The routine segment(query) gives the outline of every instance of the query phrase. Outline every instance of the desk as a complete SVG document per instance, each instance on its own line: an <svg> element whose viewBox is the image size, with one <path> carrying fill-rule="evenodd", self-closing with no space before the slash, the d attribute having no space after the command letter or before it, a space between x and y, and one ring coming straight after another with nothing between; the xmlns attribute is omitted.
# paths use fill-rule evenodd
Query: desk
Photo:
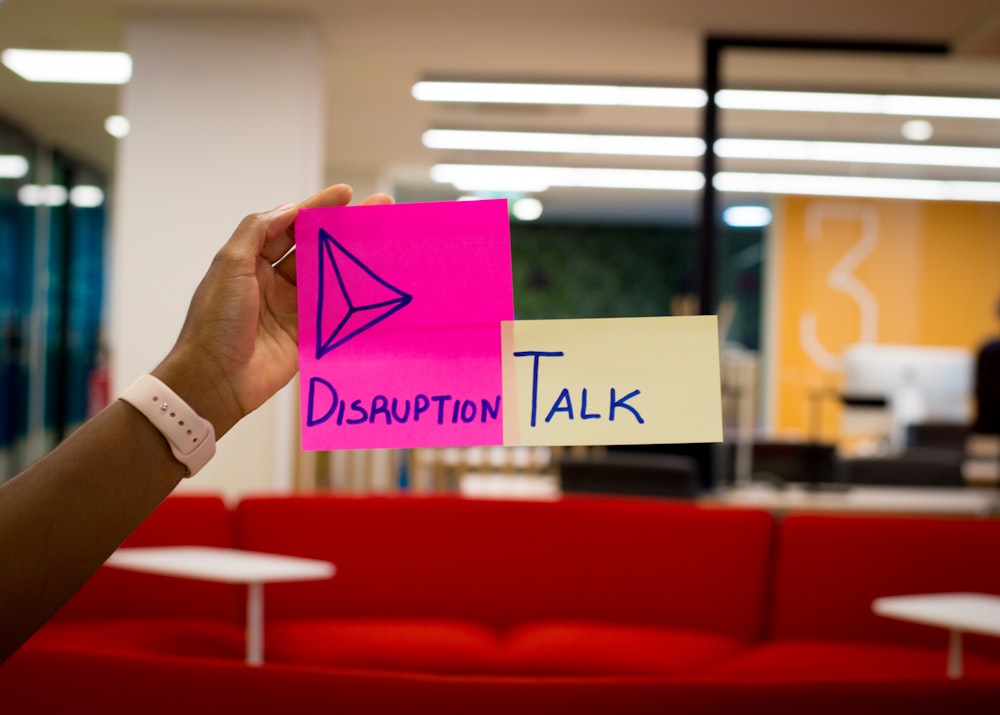
<svg viewBox="0 0 1000 715"><path fill-rule="evenodd" d="M258 552L199 546L172 547L125 548L117 550L106 562L107 566L140 572L225 583L247 585L246 642L246 662L254 666L263 662L263 587L264 583L327 579L335 575L335 566L330 562Z"/></svg>
<svg viewBox="0 0 1000 715"><path fill-rule="evenodd" d="M847 486L834 488L816 487L791 483L780 489L770 484L761 483L725 489L700 498L701 503L708 505L752 506L781 511L807 511L869 513L883 513L986 517L1000 513L1000 493L995 489L931 487L903 487Z"/></svg>
<svg viewBox="0 0 1000 715"><path fill-rule="evenodd" d="M873 601L872 608L877 615L949 629L950 633L947 667L947 675L951 678L960 678L963 673L962 632L971 632L1000 637L1000 596L974 593L942 593L878 598Z"/></svg>

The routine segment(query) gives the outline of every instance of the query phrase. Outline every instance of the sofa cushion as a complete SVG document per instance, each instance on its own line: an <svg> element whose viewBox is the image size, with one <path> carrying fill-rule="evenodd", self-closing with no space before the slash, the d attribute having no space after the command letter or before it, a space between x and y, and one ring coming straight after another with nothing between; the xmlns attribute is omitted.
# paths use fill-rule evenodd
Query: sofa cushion
<svg viewBox="0 0 1000 715"><path fill-rule="evenodd" d="M549 621L523 624L512 629L505 638L504 661L505 670L512 673L538 675L686 675L700 671L710 664L745 648L745 643L733 638L711 633L672 628L573 621Z"/></svg>
<svg viewBox="0 0 1000 715"><path fill-rule="evenodd" d="M265 635L265 661L276 663L282 662L376 670L448 673L456 674L494 672L499 664L500 644L497 635L490 629L472 622L453 619L409 619L375 618L331 619L285 619L269 623Z"/></svg>
<svg viewBox="0 0 1000 715"><path fill-rule="evenodd" d="M146 574L103 566L57 613L53 620L153 616L240 620L245 602L245 589L237 586ZM220 496L191 495L169 497L125 540L123 547L183 545L201 545L221 547L235 546L232 513Z"/></svg>
<svg viewBox="0 0 1000 715"><path fill-rule="evenodd" d="M329 560L337 564L337 577L327 582L269 585L267 615L269 621L307 617L454 618L481 622L501 631L523 621L558 619L613 622L702 630L748 641L760 636L773 521L770 515L760 510L723 510L653 499L567 498L552 502L489 501L444 497L246 497L237 506L238 539L243 548Z"/></svg>
<svg viewBox="0 0 1000 715"><path fill-rule="evenodd" d="M786 517L781 523L776 565L771 634L776 639L830 639L872 641L935 647L941 644L943 630L878 616L871 611L873 599L884 596L942 592L979 592L1000 594L1000 569L992 567L1000 553L1000 521L901 517L795 515ZM966 639L974 646L1000 656L1000 639L970 636Z"/></svg>
<svg viewBox="0 0 1000 715"><path fill-rule="evenodd" d="M947 634L940 632L938 647L897 645L881 643L827 639L780 640L768 642L726 659L710 667L707 671L713 676L761 679L800 680L860 680L893 678L946 679L947 653ZM966 651L963 658L965 676L970 678L983 677L1000 678L1000 659L988 657L980 653Z"/></svg>
<svg viewBox="0 0 1000 715"><path fill-rule="evenodd" d="M52 621L37 631L28 642L29 647L54 647L84 650L95 653L142 653L164 655L237 659L242 660L245 656L245 629L235 622L193 618L172 618L126 617L119 618Z"/></svg>

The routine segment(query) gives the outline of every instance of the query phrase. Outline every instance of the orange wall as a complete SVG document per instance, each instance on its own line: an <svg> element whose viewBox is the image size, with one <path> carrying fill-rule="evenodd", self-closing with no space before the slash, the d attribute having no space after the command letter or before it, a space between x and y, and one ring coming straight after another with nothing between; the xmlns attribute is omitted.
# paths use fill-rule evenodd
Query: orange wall
<svg viewBox="0 0 1000 715"><path fill-rule="evenodd" d="M898 201L801 197L785 197L775 207L768 272L773 297L767 310L771 336L767 390L772 408L769 429L780 437L818 436L836 441L840 416L837 400L819 396L822 390L836 390L840 385L839 355L853 343L868 342L961 347L974 351L980 342L1000 329L994 308L1000 296L1000 205L979 203Z"/></svg>

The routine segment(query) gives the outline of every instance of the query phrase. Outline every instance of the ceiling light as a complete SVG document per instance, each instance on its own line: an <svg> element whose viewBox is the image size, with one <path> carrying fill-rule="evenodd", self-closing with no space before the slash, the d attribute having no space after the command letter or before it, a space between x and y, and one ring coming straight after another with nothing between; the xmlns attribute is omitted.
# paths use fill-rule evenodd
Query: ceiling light
<svg viewBox="0 0 1000 715"><path fill-rule="evenodd" d="M770 225L772 218L772 212L766 207L760 206L744 205L746 206L733 206L728 208L723 211L723 220L725 224L731 227L746 228L760 228Z"/></svg>
<svg viewBox="0 0 1000 715"><path fill-rule="evenodd" d="M697 108L705 106L707 94L701 89L677 87L651 87L585 84L423 81L413 84L412 94L417 100L440 102L623 106ZM1000 99L985 98L819 92L777 91L722 89L715 94L716 104L723 109L874 114L904 116L1000 119Z"/></svg>
<svg viewBox="0 0 1000 715"><path fill-rule="evenodd" d="M17 179L22 178L28 173L29 167L29 162L25 157L18 155L0 155L0 178L7 179Z"/></svg>
<svg viewBox="0 0 1000 715"><path fill-rule="evenodd" d="M545 167L528 167L473 165L439 164L431 167L430 176L434 182L453 184L460 192L483 192L488 191L530 193L540 193L546 191L550 185L545 174Z"/></svg>
<svg viewBox="0 0 1000 715"><path fill-rule="evenodd" d="M74 206L81 208L93 208L101 206L104 203L105 195L103 191L100 187L91 185L76 185L69 192L69 202Z"/></svg>
<svg viewBox="0 0 1000 715"><path fill-rule="evenodd" d="M540 193L550 187L668 190L699 190L704 185L700 171L682 171L495 165L439 164L431 168L431 177L435 182L452 184L460 191L520 191L524 193ZM714 185L718 191L770 194L810 195L932 200L1000 201L1000 182L951 181L795 174L722 172L715 176Z"/></svg>
<svg viewBox="0 0 1000 715"><path fill-rule="evenodd" d="M19 188L17 194L19 203L25 206L48 206L55 207L64 205L69 197L66 187L58 185L48 185L26 184Z"/></svg>
<svg viewBox="0 0 1000 715"><path fill-rule="evenodd" d="M691 88L649 87L583 84L554 84L478 82L420 81L411 88L413 97L421 101L483 103L631 106L689 108L704 107L706 100L704 90Z"/></svg>
<svg viewBox="0 0 1000 715"><path fill-rule="evenodd" d="M987 168L1000 168L1000 148L963 147L846 142L740 139L719 139L715 145L716 155L726 158L750 158L754 159L820 161Z"/></svg>
<svg viewBox="0 0 1000 715"><path fill-rule="evenodd" d="M1000 182L949 181L845 176L722 172L716 175L713 185L718 191L802 195L843 196L849 197L932 200L1000 201Z"/></svg>
<svg viewBox="0 0 1000 715"><path fill-rule="evenodd" d="M965 118L1000 119L1000 99L951 97L780 91L736 90L719 90L716 96L716 103L720 108L728 109L871 114L905 116L927 116Z"/></svg>
<svg viewBox="0 0 1000 715"><path fill-rule="evenodd" d="M648 170L566 167L454 164L437 164L431 168L431 177L435 182L452 184L460 191L520 191L524 193L540 193L551 187L648 189L653 190L699 190L704 184L702 173L695 171Z"/></svg>
<svg viewBox="0 0 1000 715"><path fill-rule="evenodd" d="M106 118L104 123L104 127L107 133L116 138L121 139L128 135L130 128L130 122L126 117L119 115L113 115Z"/></svg>
<svg viewBox="0 0 1000 715"><path fill-rule="evenodd" d="M541 217L543 210L542 202L536 198L530 197L524 197L513 202L512 207L512 213L515 218L524 221L534 221Z"/></svg>
<svg viewBox="0 0 1000 715"><path fill-rule="evenodd" d="M128 54L119 52L97 52L57 51L22 49L6 49L0 55L0 61L10 69L28 81L99 84L123 84L129 81L132 69L131 58Z"/></svg>
<svg viewBox="0 0 1000 715"><path fill-rule="evenodd" d="M716 153L719 157L777 160L818 161L983 168L1000 168L1000 149L977 147L917 146L909 144L889 144L793 140L721 139L714 144ZM495 151L641 156L696 157L704 154L704 141L693 137L660 137L644 136L431 129L424 133L423 142L428 148L450 150Z"/></svg>
<svg viewBox="0 0 1000 715"><path fill-rule="evenodd" d="M423 134L423 145L433 149L491 151L507 151L645 156L696 157L704 154L704 140L692 137L670 137L557 133L430 129Z"/></svg>
<svg viewBox="0 0 1000 715"><path fill-rule="evenodd" d="M925 120L909 120L904 122L901 127L901 133L904 138L911 141L920 142L927 141L933 136L934 128L930 122Z"/></svg>

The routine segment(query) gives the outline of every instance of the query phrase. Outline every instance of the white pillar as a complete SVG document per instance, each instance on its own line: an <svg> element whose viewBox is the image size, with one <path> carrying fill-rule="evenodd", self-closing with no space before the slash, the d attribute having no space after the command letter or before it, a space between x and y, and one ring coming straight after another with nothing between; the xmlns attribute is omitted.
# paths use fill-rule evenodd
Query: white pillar
<svg viewBox="0 0 1000 715"><path fill-rule="evenodd" d="M300 16L193 14L140 14L127 23L125 45L133 60L133 79L122 90L122 112L131 122L131 134L120 145L115 182L111 252L110 336L112 352L112 385L116 393L157 364L175 341L194 289L218 249L246 214L301 199L321 188L324 166L324 69L314 22ZM288 388L225 436L213 461L183 488L221 491L233 497L244 491L287 488L291 483L297 399Z"/></svg>

